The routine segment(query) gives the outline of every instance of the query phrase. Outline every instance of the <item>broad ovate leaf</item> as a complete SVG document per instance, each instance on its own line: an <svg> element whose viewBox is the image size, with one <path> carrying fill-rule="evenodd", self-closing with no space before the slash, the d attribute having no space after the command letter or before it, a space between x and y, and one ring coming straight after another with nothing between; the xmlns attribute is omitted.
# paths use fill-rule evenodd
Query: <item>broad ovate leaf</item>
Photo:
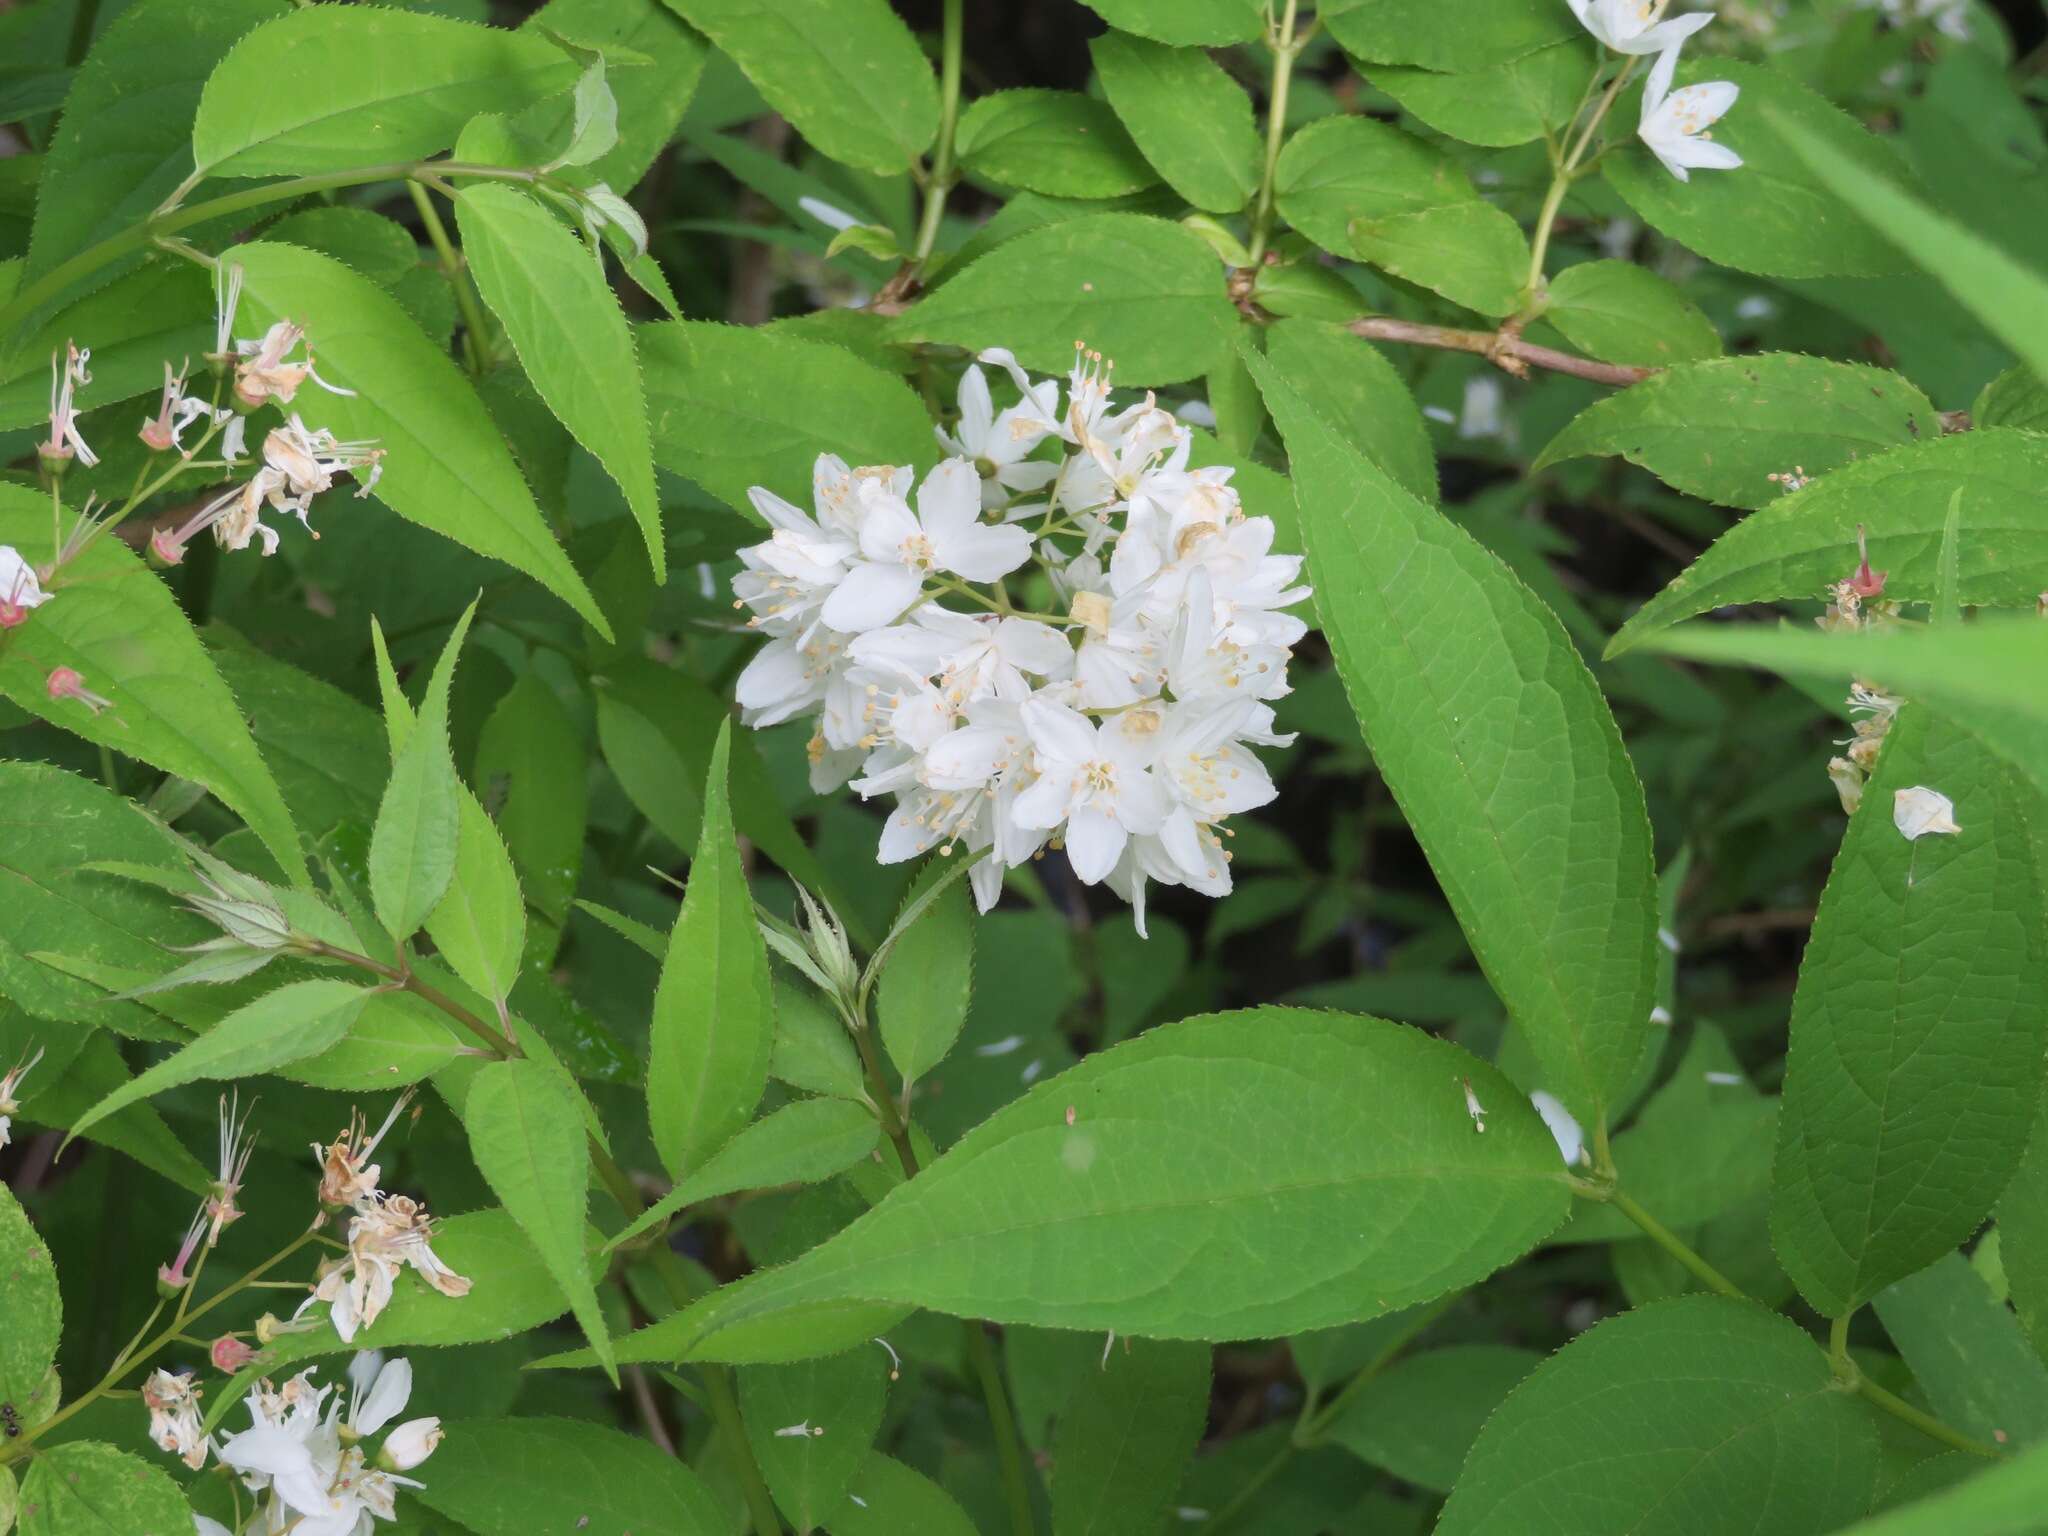
<svg viewBox="0 0 2048 1536"><path fill-rule="evenodd" d="M1168 46L1113 30L1091 40L1089 49L1108 101L1143 155L1177 193L1195 207L1228 214L1244 208L1258 187L1262 149L1250 101L1243 88L1201 50Z"/></svg>
<svg viewBox="0 0 2048 1536"><path fill-rule="evenodd" d="M588 1530L594 1536L631 1532L639 1536L720 1536L731 1528L712 1490L689 1466L637 1435L581 1419L523 1416L514 1418L452 1420L417 1499L427 1507L481 1536L499 1533Z"/></svg>
<svg viewBox="0 0 2048 1536"><path fill-rule="evenodd" d="M8 1305L0 1311L0 1404L10 1408L17 1422L45 1417L51 1405L37 1402L56 1355L61 1327L62 1308L55 1265L48 1249L11 1191L0 1185L0 1275L5 1281ZM32 1405L45 1411L32 1413Z"/></svg>
<svg viewBox="0 0 2048 1536"><path fill-rule="evenodd" d="M180 1487L162 1470L110 1444L93 1441L73 1441L39 1450L23 1476L20 1495L19 1536L189 1536L194 1519Z"/></svg>

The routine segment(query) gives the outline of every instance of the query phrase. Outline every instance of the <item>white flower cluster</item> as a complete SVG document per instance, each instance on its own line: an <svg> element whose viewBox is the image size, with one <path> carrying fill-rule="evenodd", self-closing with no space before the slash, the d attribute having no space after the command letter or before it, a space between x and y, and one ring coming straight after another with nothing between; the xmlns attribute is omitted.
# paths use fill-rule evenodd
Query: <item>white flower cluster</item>
<svg viewBox="0 0 2048 1536"><path fill-rule="evenodd" d="M1638 136L1675 178L1688 182L1691 169L1735 169L1744 163L1737 151L1712 141L1711 127L1735 104L1740 88L1728 81L1698 82L1675 91L1671 89L1683 43L1713 19L1711 11L1666 18L1669 0L1567 0L1576 18L1603 47L1626 56L1657 56L1642 94Z"/></svg>
<svg viewBox="0 0 2048 1536"><path fill-rule="evenodd" d="M1299 556L1273 554L1272 520L1244 514L1227 468L1190 469L1191 433L1151 395L1112 413L1109 364L1078 346L1062 409L1057 380L1031 381L1004 350L980 354L1014 380L1020 399L998 412L982 367L969 366L960 386L958 430L938 436L950 456L914 487L910 467L853 468L827 454L814 465L814 516L758 486L749 494L774 536L743 551L734 590L753 627L771 637L736 684L745 722L758 728L815 716L810 749L812 787L896 797L877 855L884 864L958 847L977 857L970 878L983 911L995 902L1004 872L1060 845L1082 882L1106 882L1132 905L1141 932L1147 880L1224 895L1231 885L1224 819L1272 800L1276 789L1250 745L1286 746L1269 703L1287 692L1287 660L1307 625L1284 611L1306 599ZM1058 613L1020 609L1018 589L1047 590Z"/></svg>

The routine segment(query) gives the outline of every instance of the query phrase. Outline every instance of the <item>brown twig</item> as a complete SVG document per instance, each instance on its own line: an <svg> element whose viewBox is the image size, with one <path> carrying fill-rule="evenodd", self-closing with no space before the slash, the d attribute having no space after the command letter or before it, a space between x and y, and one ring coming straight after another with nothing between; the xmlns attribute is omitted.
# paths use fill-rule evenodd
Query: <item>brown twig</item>
<svg viewBox="0 0 2048 1536"><path fill-rule="evenodd" d="M1564 373L1598 383L1623 387L1643 381L1658 369L1603 363L1527 342L1507 326L1498 331L1466 330L1407 321L1381 316L1368 316L1350 323L1350 332L1367 340L1395 342L1462 351L1482 356L1516 377L1526 377L1531 366Z"/></svg>

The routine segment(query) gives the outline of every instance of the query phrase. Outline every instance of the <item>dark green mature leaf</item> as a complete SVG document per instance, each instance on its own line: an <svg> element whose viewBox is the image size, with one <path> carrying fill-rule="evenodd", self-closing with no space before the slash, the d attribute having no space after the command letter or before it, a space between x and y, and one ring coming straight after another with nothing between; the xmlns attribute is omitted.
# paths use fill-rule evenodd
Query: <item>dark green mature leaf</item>
<svg viewBox="0 0 2048 1536"><path fill-rule="evenodd" d="M938 98L930 67L908 29L883 0L668 0L671 5L736 63L765 99L818 150L836 160L881 175L900 175L930 143L938 127Z"/></svg>
<svg viewBox="0 0 2048 1536"><path fill-rule="evenodd" d="M395 943L404 944L439 906L455 872L461 839L463 788L453 768L448 738L449 697L455 665L476 606L472 603L449 637L434 668L417 722L394 715L385 722L395 745L391 774L383 793L368 849L367 876L376 915Z"/></svg>
<svg viewBox="0 0 2048 1536"><path fill-rule="evenodd" d="M1258 0L1085 0L1089 7L1118 30L1168 44L1218 45L1248 41L1258 36L1262 22Z"/></svg>
<svg viewBox="0 0 2048 1536"><path fill-rule="evenodd" d="M495 820L516 865L530 904L556 929L565 921L582 862L588 792L583 740L559 699L536 672L522 675L486 720L477 748L474 779L486 801L495 806ZM546 954L552 954L553 936L546 939ZM530 951L540 935L529 933Z"/></svg>
<svg viewBox="0 0 2048 1536"><path fill-rule="evenodd" d="M1713 126L1714 137L1744 158L1739 172L1706 171L1680 182L1633 138L1603 161L1607 179L1645 221L1710 260L1743 271L1783 277L1876 276L1898 273L1905 265L1896 247L1865 224L1809 167L1801 150L1783 132L1787 125L1821 141L1873 177L1897 184L1908 175L1898 152L1822 96L1778 70L1717 56L1680 64L1677 79L1680 86L1706 80L1730 80L1741 90L1737 106ZM1617 103L1616 115L1632 123L1638 114L1637 91Z"/></svg>
<svg viewBox="0 0 2048 1536"><path fill-rule="evenodd" d="M931 1071L953 1047L965 1022L973 984L975 917L965 884L956 879L949 883L899 937L883 965L877 996L876 1019L881 1039L902 1080L907 1084ZM912 901L948 872L948 864L941 859L930 864L910 893Z"/></svg>
<svg viewBox="0 0 2048 1536"><path fill-rule="evenodd" d="M747 1439L779 1508L799 1532L812 1530L839 1507L868 1456L883 1416L888 1390L888 1359L878 1347L867 1343L847 1353L789 1364L747 1366L736 1372Z"/></svg>
<svg viewBox="0 0 2048 1536"><path fill-rule="evenodd" d="M774 1033L773 1002L766 953L734 835L727 789L731 723L722 725L706 779L703 822L680 912L672 932L654 1000L650 1031L647 1099L653 1139L672 1178L683 1178L748 1122L765 1089Z"/></svg>
<svg viewBox="0 0 2048 1536"><path fill-rule="evenodd" d="M142 559L116 538L102 536L44 585L50 596L0 648L0 693L20 707L86 739L202 784L249 824L284 869L296 875L304 868L297 834L286 806L230 694L172 595ZM51 529L50 499L20 485L0 485L0 544L12 545L33 563L48 558ZM112 707L97 712L77 698L50 698L46 682L59 666L75 669L87 688L110 700Z"/></svg>
<svg viewBox="0 0 2048 1536"><path fill-rule="evenodd" d="M1875 1297L1875 1309L1932 1410L1944 1423L1987 1443L2024 1448L2048 1440L2048 1366L2028 1347L2012 1311L1992 1295L1970 1261L1952 1252L1929 1267L1890 1286Z"/></svg>
<svg viewBox="0 0 2048 1536"><path fill-rule="evenodd" d="M2027 1149L1997 1207L2000 1253L2013 1307L2039 1359L2048 1364L2048 1099L2038 1109Z"/></svg>
<svg viewBox="0 0 2048 1536"><path fill-rule="evenodd" d="M119 277L62 308L9 349L9 338L0 335L0 429L42 424L48 418L52 354L61 354L69 340L90 348L92 382L79 393L82 408L103 406L161 389L164 360L201 354L214 344L213 297L205 273L187 264L153 263Z"/></svg>
<svg viewBox="0 0 2048 1536"><path fill-rule="evenodd" d="M1771 1229L1779 1259L1816 1311L1838 1317L1952 1249L1976 1228L2006 1183L2027 1142L2041 1082L2048 952L2033 844L2042 800L1974 738L1906 706L1894 721L1835 862L1804 954L1794 1004L1775 1169ZM1893 825L1895 791L1929 786L1953 799L1961 832L1909 840Z"/></svg>
<svg viewBox="0 0 2048 1536"><path fill-rule="evenodd" d="M225 1080L266 1073L325 1051L346 1035L371 994L368 989L337 980L317 979L292 983L268 993L232 1013L169 1058L148 1069L109 1094L73 1123L70 1134L75 1136L119 1109L181 1084L210 1079Z"/></svg>
<svg viewBox="0 0 2048 1536"><path fill-rule="evenodd" d="M2015 365L1987 383L1976 398L1970 412L1975 427L2014 426L2040 431L2048 427L2048 389L2025 365Z"/></svg>
<svg viewBox="0 0 2048 1536"><path fill-rule="evenodd" d="M76 1441L39 1450L24 1476L21 1489L20 1536L190 1536L194 1520L180 1488L162 1471L112 1445L90 1441Z"/></svg>
<svg viewBox="0 0 2048 1536"><path fill-rule="evenodd" d="M837 346L706 322L668 322L643 327L637 332L658 462L753 518L746 489L760 484L806 509L811 505L812 466L818 454L834 453L853 465L881 463L928 467L937 457L929 418L910 387Z"/></svg>
<svg viewBox="0 0 2048 1536"><path fill-rule="evenodd" d="M415 12L365 7L313 7L289 12L242 38L207 79L192 130L193 153L200 169L235 177L310 173L420 158L452 146L464 124L479 113L516 111L571 85L579 69L574 59L543 38Z"/></svg>
<svg viewBox="0 0 2048 1536"><path fill-rule="evenodd" d="M642 532L657 583L665 579L665 558L646 409L628 323L592 252L531 196L504 185L480 184L465 188L454 200L465 257L484 300L501 321L524 370L552 411L619 485Z"/></svg>
<svg viewBox="0 0 2048 1536"><path fill-rule="evenodd" d="M710 1487L685 1464L641 1438L595 1423L569 1418L523 1417L492 1420L456 1420L446 1424L446 1439L434 1456L433 1477L417 1493L420 1502L479 1536L528 1536L545 1531L575 1532L579 1536L719 1536L730 1528Z"/></svg>
<svg viewBox="0 0 2048 1536"><path fill-rule="evenodd" d="M1600 260L1574 264L1547 281L1548 306L1542 317L1588 356L1623 365L1661 368L1718 357L1723 347L1710 321L1677 287L1645 268L1629 262ZM1752 422L1769 414L1769 406L1752 409Z"/></svg>
<svg viewBox="0 0 2048 1536"><path fill-rule="evenodd" d="M637 183L675 131L694 93L711 50L704 39L660 0L550 0L523 23L606 53L612 64L605 78L618 106L618 144L587 166L589 176L623 193ZM617 59L621 53L638 56L632 63ZM560 101L531 110L537 115Z"/></svg>
<svg viewBox="0 0 2048 1536"><path fill-rule="evenodd" d="M388 764L385 740L374 713L355 697L296 667L272 657L216 622L202 636L295 816L316 843L343 822L371 824Z"/></svg>
<svg viewBox="0 0 2048 1536"><path fill-rule="evenodd" d="M1968 1477L1965 1481L1906 1506L1842 1528L1838 1536L1959 1536L2040 1536L2044 1501L2048 1501L2048 1446L2038 1446Z"/></svg>
<svg viewBox="0 0 2048 1536"><path fill-rule="evenodd" d="M961 116L958 128L959 155L964 171L995 183L1061 197L1110 198L1153 187L1160 180L1108 104L1077 92L1029 88L1000 91L978 98Z"/></svg>
<svg viewBox="0 0 2048 1536"><path fill-rule="evenodd" d="M6 1287L7 1305L0 1313L0 1403L11 1408L17 1420L27 1417L28 1404L43 1385L55 1358L61 1330L62 1309L55 1264L48 1249L11 1191L0 1185L0 1282Z"/></svg>
<svg viewBox="0 0 2048 1536"><path fill-rule="evenodd" d="M834 1536L978 1536L972 1523L951 1495L928 1477L878 1452L871 1454L853 1480L846 1500L827 1522Z"/></svg>
<svg viewBox="0 0 2048 1536"><path fill-rule="evenodd" d="M1543 450L1535 469L1584 455L1620 454L1680 490L1731 506L1759 508L1785 495L1770 476L1803 473L1815 477L1916 442L1930 448L1941 433L1940 415L1920 391L1890 371L1793 354L1774 354L1683 363L1594 403L1579 415Z"/></svg>
<svg viewBox="0 0 2048 1536"><path fill-rule="evenodd" d="M1513 1390L1542 1362L1542 1357L1530 1350L1487 1344L1445 1346L1412 1355L1371 1378L1330 1425L1326 1434L1362 1459L1410 1483L1440 1493L1450 1492L1469 1451L1487 1422Z"/></svg>
<svg viewBox="0 0 2048 1536"><path fill-rule="evenodd" d="M1140 151L1178 195L1197 208L1232 214L1244 208L1259 185L1262 149L1250 101L1243 88L1199 49L1171 47L1113 30L1091 40L1090 51L1105 95Z"/></svg>
<svg viewBox="0 0 2048 1536"><path fill-rule="evenodd" d="M1064 373L1072 365L1077 338L1115 362L1117 381L1127 385L1165 385L1206 374L1221 361L1239 319L1226 296L1223 270L1211 248L1194 233L1164 220L1124 213L1101 213L1034 229L1003 242L897 318L891 332L898 341L940 342L972 349L1007 346L1027 368Z"/></svg>
<svg viewBox="0 0 2048 1536"><path fill-rule="evenodd" d="M1536 1370L1485 1425L1437 1527L1440 1536L1724 1536L1805 1536L1830 1530L1866 1509L1877 1468L1879 1443L1869 1413L1836 1383L1825 1354L1795 1324L1750 1304L1716 1297L1687 1297L1615 1317L1582 1335Z"/></svg>
<svg viewBox="0 0 2048 1536"><path fill-rule="evenodd" d="M1370 1317L1471 1284L1539 1241L1561 1220L1568 1197L1555 1146L1528 1103L1489 1067L1446 1042L1376 1019L1273 1008L1181 1020L1095 1054L1000 1110L865 1216L793 1264L755 1276L622 1343L619 1356L786 1358L801 1345L783 1337L792 1319L840 1319L847 1332L911 1305L976 1317L1141 1336L1210 1339L1269 1337ZM1482 1135L1465 1112L1465 1078L1487 1111Z"/></svg>
<svg viewBox="0 0 2048 1536"><path fill-rule="evenodd" d="M556 542L502 438L469 382L442 348L431 343L387 291L328 256L282 243L256 242L236 246L234 255L246 274L238 334L288 316L306 328L306 347L321 360L323 375L358 393L350 398L305 386L293 404L309 425L329 427L342 439L377 438L388 451L376 498L405 518L534 577L609 638L610 630L587 588Z"/></svg>
<svg viewBox="0 0 2048 1536"><path fill-rule="evenodd" d="M1139 1339L1111 1349L1098 1369L1083 1369L1059 1416L1054 1445L1055 1468L1051 1501L1053 1536L1111 1536L1156 1529L1202 1436L1210 1395L1210 1348L1204 1344Z"/></svg>
<svg viewBox="0 0 2048 1536"><path fill-rule="evenodd" d="M1555 616L1467 534L1416 501L1342 438L1265 358L1249 359L1288 447L1319 614L1377 765L1413 828L1482 967L1542 1064L1544 1086L1593 1123L1633 1075L1650 1023L1656 903L1649 828L1641 792L1605 700Z"/></svg>
<svg viewBox="0 0 2048 1536"><path fill-rule="evenodd" d="M1579 29L1569 9L1541 0L1377 0L1373 3L1337 9L1325 19L1331 34L1347 52L1364 60L1448 71L1475 70L1513 59L1577 35Z"/></svg>
<svg viewBox="0 0 2048 1536"><path fill-rule="evenodd" d="M616 1380L607 1331L584 1256L589 1161L581 1102L567 1073L534 1060L505 1060L489 1063L478 1072L462 1102L462 1118L477 1167L533 1244L608 1373Z"/></svg>
<svg viewBox="0 0 2048 1536"><path fill-rule="evenodd" d="M1595 45L1587 37L1568 37L1512 59L1459 72L1444 72L1391 65L1371 66L1367 71L1370 81L1423 123L1464 143L1493 147L1510 147L1527 143L1566 126L1595 67Z"/></svg>
<svg viewBox="0 0 2048 1536"><path fill-rule="evenodd" d="M285 13L284 0L145 0L122 11L94 41L69 92L42 171L24 277L32 281L97 241L119 233L148 216L183 179L192 165L191 131L203 84L233 43L256 25Z"/></svg>
<svg viewBox="0 0 2048 1536"><path fill-rule="evenodd" d="M1438 495L1436 462L1428 432L1415 398L1391 362L1376 348L1337 325L1315 320L1287 319L1270 326L1265 334L1266 356L1289 379L1314 380L1322 410L1348 441L1415 498L1434 505Z"/></svg>

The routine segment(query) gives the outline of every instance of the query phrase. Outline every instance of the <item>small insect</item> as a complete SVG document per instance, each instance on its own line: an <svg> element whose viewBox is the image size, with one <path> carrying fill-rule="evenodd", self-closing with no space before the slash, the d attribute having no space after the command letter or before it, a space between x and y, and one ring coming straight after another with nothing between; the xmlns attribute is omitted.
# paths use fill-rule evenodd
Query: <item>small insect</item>
<svg viewBox="0 0 2048 1536"><path fill-rule="evenodd" d="M23 1431L15 1405L11 1402L0 1403L0 1430L4 1430L5 1436L10 1439L19 1437Z"/></svg>

